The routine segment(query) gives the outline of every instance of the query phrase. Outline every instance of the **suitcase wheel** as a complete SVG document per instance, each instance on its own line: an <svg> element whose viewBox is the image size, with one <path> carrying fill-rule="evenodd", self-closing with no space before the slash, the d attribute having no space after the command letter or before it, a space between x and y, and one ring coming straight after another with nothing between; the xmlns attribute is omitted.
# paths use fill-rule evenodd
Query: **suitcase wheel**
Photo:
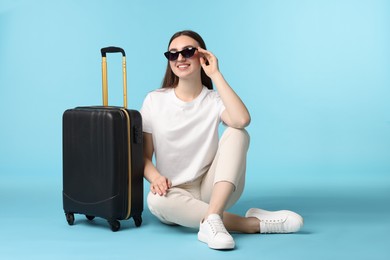
<svg viewBox="0 0 390 260"><path fill-rule="evenodd" d="M74 214L72 213L65 213L66 217L66 219L69 225L73 225L74 223L75 217L74 219Z"/></svg>
<svg viewBox="0 0 390 260"><path fill-rule="evenodd" d="M95 216L87 215L85 215L87 219L91 221L92 220L96 217Z"/></svg>
<svg viewBox="0 0 390 260"><path fill-rule="evenodd" d="M140 216L134 216L133 219L136 227L140 227L142 223L142 217Z"/></svg>
<svg viewBox="0 0 390 260"><path fill-rule="evenodd" d="M115 232L119 230L120 228L120 222L116 220L108 220L108 222L112 231Z"/></svg>

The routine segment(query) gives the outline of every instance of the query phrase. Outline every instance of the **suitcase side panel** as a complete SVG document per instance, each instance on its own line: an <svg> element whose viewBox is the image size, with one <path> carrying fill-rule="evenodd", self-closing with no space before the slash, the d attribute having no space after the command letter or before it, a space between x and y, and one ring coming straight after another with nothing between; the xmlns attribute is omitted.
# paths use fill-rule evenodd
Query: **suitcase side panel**
<svg viewBox="0 0 390 260"><path fill-rule="evenodd" d="M131 118L130 122L131 128L130 132L131 136L131 162L132 160L131 169L131 217L136 216L141 216L143 210L144 200L144 187L143 183L144 177L144 169L143 146L143 142L142 119L141 114L136 110L131 110L127 110Z"/></svg>
<svg viewBox="0 0 390 260"><path fill-rule="evenodd" d="M65 212L71 212L102 217L109 219L121 219L125 218L127 210L128 180L128 168L127 160L128 156L127 141L127 124L126 124L122 111L91 108L78 108L65 111L63 118L63 176L64 208Z"/></svg>

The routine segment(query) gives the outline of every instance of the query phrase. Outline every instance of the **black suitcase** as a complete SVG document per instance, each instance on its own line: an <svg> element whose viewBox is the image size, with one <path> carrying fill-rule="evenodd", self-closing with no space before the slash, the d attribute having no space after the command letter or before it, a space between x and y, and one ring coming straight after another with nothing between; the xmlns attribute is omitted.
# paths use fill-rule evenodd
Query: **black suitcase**
<svg viewBox="0 0 390 260"><path fill-rule="evenodd" d="M126 57L123 49L116 47L101 48L102 59L103 89L103 106L79 107L66 110L63 115L63 206L68 224L73 226L75 213L84 214L90 220L97 216L108 220L112 231L117 231L120 227L120 221L133 217L136 227L140 226L142 222L143 200L143 150L142 119L139 111L127 109ZM121 52L122 56L124 100L124 107L108 107L106 53Z"/></svg>

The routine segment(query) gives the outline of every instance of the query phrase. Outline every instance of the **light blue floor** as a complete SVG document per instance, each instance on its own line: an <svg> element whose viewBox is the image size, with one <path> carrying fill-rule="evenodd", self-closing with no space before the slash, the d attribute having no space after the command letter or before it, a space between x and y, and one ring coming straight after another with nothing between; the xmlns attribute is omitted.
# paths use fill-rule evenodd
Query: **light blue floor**
<svg viewBox="0 0 390 260"><path fill-rule="evenodd" d="M295 185L285 186L272 185L268 187L256 188L253 183L249 183L243 197L231 211L242 214L250 207L257 206L272 210L284 208L295 210L305 217L305 225L302 231L296 234L282 235L256 235L233 234L236 242L236 249L232 251L214 251L196 240L196 231L180 227L170 227L159 223L146 207L143 216L144 222L140 228L136 228L132 220L121 222L122 226L120 232L112 233L104 220L98 219L88 222L82 215L76 215L75 226L68 226L62 210L61 183L61 176L50 176L35 178L33 174L23 177L12 174L2 174L0 178L0 219L1 223L0 240L0 259L239 259L243 256L252 256L248 259L390 259L389 237L390 233L390 186L388 180L366 180L348 187L340 185L323 185L316 187L312 185Z"/></svg>

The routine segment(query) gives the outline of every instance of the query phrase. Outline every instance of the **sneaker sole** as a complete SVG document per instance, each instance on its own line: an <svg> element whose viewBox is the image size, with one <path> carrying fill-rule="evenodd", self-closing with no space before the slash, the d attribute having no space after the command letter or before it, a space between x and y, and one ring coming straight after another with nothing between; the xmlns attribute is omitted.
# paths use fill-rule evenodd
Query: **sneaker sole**
<svg viewBox="0 0 390 260"><path fill-rule="evenodd" d="M234 242L230 243L213 243L211 242L209 243L207 236L199 232L198 233L198 240L202 242L207 244L210 247L208 248L220 250L232 249L235 247L235 243Z"/></svg>

